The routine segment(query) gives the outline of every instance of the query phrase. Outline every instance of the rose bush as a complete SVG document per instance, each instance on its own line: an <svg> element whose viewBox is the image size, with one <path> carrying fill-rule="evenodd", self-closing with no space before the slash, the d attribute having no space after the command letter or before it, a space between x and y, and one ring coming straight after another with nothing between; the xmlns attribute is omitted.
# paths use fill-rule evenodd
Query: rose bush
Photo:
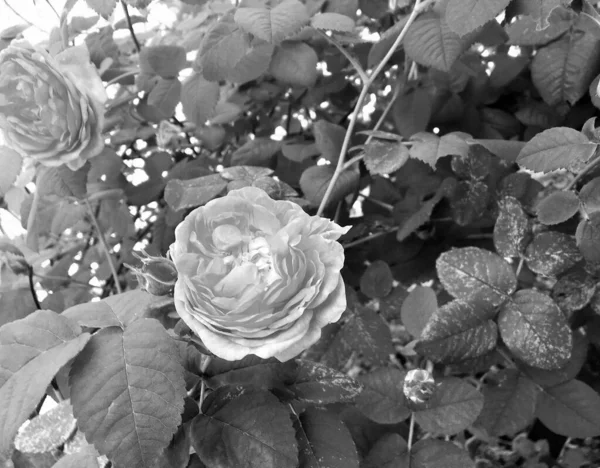
<svg viewBox="0 0 600 468"><path fill-rule="evenodd" d="M87 46L70 47L53 57L43 49L32 46L24 41L12 45L0 52L0 129L8 145L18 152L30 163L40 163L47 166L59 166L66 164L72 171L81 168L87 160L100 153L104 145L101 135L104 120L103 105L107 97L101 80L95 67L91 64Z"/></svg>
<svg viewBox="0 0 600 468"><path fill-rule="evenodd" d="M281 361L293 358L320 338L322 326L338 320L346 307L345 287L340 272L344 262L344 250L336 240L348 230L324 218L308 215L294 202L273 200L262 190L252 187L230 191L227 196L214 200L195 210L176 228L176 239L169 251L179 273L174 294L177 311L186 324L198 335L209 350L224 360L239 360L250 353L265 358L275 357Z"/></svg>

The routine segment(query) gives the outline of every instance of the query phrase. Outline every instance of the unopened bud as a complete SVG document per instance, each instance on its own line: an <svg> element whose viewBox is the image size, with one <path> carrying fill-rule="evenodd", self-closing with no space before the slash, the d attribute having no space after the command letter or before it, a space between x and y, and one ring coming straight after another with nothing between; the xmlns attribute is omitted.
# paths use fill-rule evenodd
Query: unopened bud
<svg viewBox="0 0 600 468"><path fill-rule="evenodd" d="M431 398L436 388L436 383L431 373L426 370L420 369L415 369L408 372L405 377L403 385L403 393L408 400L414 403L425 403Z"/></svg>
<svg viewBox="0 0 600 468"><path fill-rule="evenodd" d="M140 255L136 252L131 253L142 262L142 266L138 268L127 265L128 268L133 271L141 287L151 294L158 296L163 296L171 294L174 288L178 275L175 265L172 261L164 257L154 257L149 255L143 250Z"/></svg>

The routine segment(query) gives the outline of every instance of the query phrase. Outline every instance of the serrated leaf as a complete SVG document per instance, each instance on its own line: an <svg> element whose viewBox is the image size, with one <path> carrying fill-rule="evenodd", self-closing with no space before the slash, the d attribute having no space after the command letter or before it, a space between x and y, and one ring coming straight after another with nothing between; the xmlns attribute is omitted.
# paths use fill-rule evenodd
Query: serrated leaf
<svg viewBox="0 0 600 468"><path fill-rule="evenodd" d="M360 376L358 380L363 386L363 390L356 400L356 405L359 410L371 420L383 424L393 424L406 420L410 415L411 411L406 405L406 400L403 391L404 380L406 373L394 368L381 368Z"/></svg>
<svg viewBox="0 0 600 468"><path fill-rule="evenodd" d="M173 179L168 182L165 189L165 201L176 211L188 208L201 206L213 199L223 192L227 186L227 182L218 174L214 174L193 179L185 180Z"/></svg>
<svg viewBox="0 0 600 468"><path fill-rule="evenodd" d="M552 387L575 378L585 363L587 357L589 341L585 335L577 331L573 331L573 344L570 357L567 363L559 369L547 370L530 366L517 360L517 365L518 369L539 386L546 387Z"/></svg>
<svg viewBox="0 0 600 468"><path fill-rule="evenodd" d="M477 418L483 407L484 401L483 395L472 385L461 379L450 377L442 380L435 390L431 398L426 404L425 408L415 412L415 420L423 430L436 435L454 435L470 426Z"/></svg>
<svg viewBox="0 0 600 468"><path fill-rule="evenodd" d="M392 115L397 131L404 137L409 138L416 134L425 131L431 119L433 109L434 101L429 89L423 88L415 88L401 94L394 102L392 108Z"/></svg>
<svg viewBox="0 0 600 468"><path fill-rule="evenodd" d="M410 468L474 468L475 464L466 450L457 447L454 443L430 438L421 440L414 445L411 452L410 464Z"/></svg>
<svg viewBox="0 0 600 468"><path fill-rule="evenodd" d="M165 79L169 79L176 78L181 70L185 67L187 62L186 57L186 52L183 47L175 45L158 45L154 46L147 46L141 49L139 60L140 62L140 68L144 73L157 75Z"/></svg>
<svg viewBox="0 0 600 468"><path fill-rule="evenodd" d="M263 166L267 167L271 165L273 161L273 158L282 146L282 142L266 138L257 138L248 141L231 155L231 165L235 166L239 165L254 166Z"/></svg>
<svg viewBox="0 0 600 468"><path fill-rule="evenodd" d="M309 407L294 421L298 436L300 465L304 468L320 468L325 466L329 468L359 468L358 455L350 432L338 415L326 409Z"/></svg>
<svg viewBox="0 0 600 468"><path fill-rule="evenodd" d="M296 42L288 41L281 44L276 48L269 66L269 73L277 80L292 86L305 87L311 87L315 85L318 77L317 65L318 63L318 57L314 49L304 42Z"/></svg>
<svg viewBox="0 0 600 468"><path fill-rule="evenodd" d="M350 33L354 32L355 26L355 21L350 17L337 13L329 13L319 13L311 19L310 23L313 28L321 30L331 30L337 32Z"/></svg>
<svg viewBox="0 0 600 468"><path fill-rule="evenodd" d="M23 163L23 160L20 154L8 147L0 145L0 167L2 167L2 171L0 174L0 197L3 197L16 180L21 171Z"/></svg>
<svg viewBox="0 0 600 468"><path fill-rule="evenodd" d="M307 360L295 360L298 365L293 380L287 383L287 390L292 392L295 399L304 402L319 405L351 401L355 399L362 389L361 385L355 380L335 370L318 363Z"/></svg>
<svg viewBox="0 0 600 468"><path fill-rule="evenodd" d="M164 312L163 307L171 303L169 298L154 296L139 288L110 296L100 301L79 304L65 310L61 315L84 327L96 328L119 327L124 328L136 320L142 318L158 318Z"/></svg>
<svg viewBox="0 0 600 468"><path fill-rule="evenodd" d="M288 409L271 393L264 391L247 391L233 390L229 387L221 387L207 397L202 408L202 413L193 420L190 427L192 444L203 463L209 466L245 466L249 468L296 468L298 461L298 449L294 431Z"/></svg>
<svg viewBox="0 0 600 468"><path fill-rule="evenodd" d="M180 101L182 86L180 81L176 78L160 78L156 85L153 87L148 96L148 105L155 107L161 111L164 115L172 115Z"/></svg>
<svg viewBox="0 0 600 468"><path fill-rule="evenodd" d="M527 289L516 292L511 300L502 306L498 318L498 327L503 341L514 355L529 365L543 369L558 369L565 365L570 358L572 350L572 335L563 313L549 296L532 289Z"/></svg>
<svg viewBox="0 0 600 468"><path fill-rule="evenodd" d="M566 221L576 214L579 209L579 198L573 191L556 191L551 193L539 202L536 207L536 213L539 221L545 225L555 225Z"/></svg>
<svg viewBox="0 0 600 468"><path fill-rule="evenodd" d="M336 124L331 123L325 120L319 120L313 124L313 132L315 139L315 143L317 147L321 152L322 157L335 164L339 158L340 153L346 133L346 129Z"/></svg>
<svg viewBox="0 0 600 468"><path fill-rule="evenodd" d="M373 45L369 51L367 66L373 70L382 60L388 52L403 29L409 16L404 16L392 26L381 34L378 42Z"/></svg>
<svg viewBox="0 0 600 468"><path fill-rule="evenodd" d="M498 253L504 257L517 257L523 252L529 239L528 238L531 228L529 220L521 205L517 199L513 197L505 197L499 203L500 211L494 227L494 231L493 235L494 245Z"/></svg>
<svg viewBox="0 0 600 468"><path fill-rule="evenodd" d="M434 12L429 12L422 15L412 24L407 33L404 40L404 47L407 55L413 60L421 65L433 67L439 70L448 72L463 50L465 45L459 36L454 32L450 28L444 19L438 14Z"/></svg>
<svg viewBox="0 0 600 468"><path fill-rule="evenodd" d="M567 317L572 317L573 312L580 310L587 306L592 299L597 288L597 284L595 279L582 269L576 268L561 276L552 288L551 295L552 298Z"/></svg>
<svg viewBox="0 0 600 468"><path fill-rule="evenodd" d="M53 195L57 195L61 197L71 197L82 198L86 196L86 189L87 175L90 167L89 162L80 169L76 171L71 170L65 166L55 167L48 167L42 166L38 173L36 181L36 188L41 196Z"/></svg>
<svg viewBox="0 0 600 468"><path fill-rule="evenodd" d="M388 264L382 260L376 260L367 267L360 279L360 286L361 292L371 299L386 297L391 291L393 286L393 277L392 272Z"/></svg>
<svg viewBox="0 0 600 468"><path fill-rule="evenodd" d="M195 73L186 79L183 83L181 91L181 101L184 114L188 120L192 122L197 126L203 126L214 114L215 110L220 94L220 88L218 83L208 81L199 73Z"/></svg>
<svg viewBox="0 0 600 468"><path fill-rule="evenodd" d="M500 305L516 288L516 277L509 264L500 257L486 250L474 247L467 247L451 250L440 255L436 263L437 271L441 282L447 291L455 297L464 301L481 302L488 302L494 305Z"/></svg>
<svg viewBox="0 0 600 468"><path fill-rule="evenodd" d="M452 31L462 36L469 34L493 19L503 10L507 7L511 0L450 0L447 5L445 18L448 25Z"/></svg>
<svg viewBox="0 0 600 468"><path fill-rule="evenodd" d="M435 169L437 161L442 157L452 155L457 155L464 156L468 155L469 149L467 144L460 136L451 133L443 136L441 138L436 135L427 133L420 133L412 136L413 144L410 149L410 157L416 159L420 160Z"/></svg>
<svg viewBox="0 0 600 468"><path fill-rule="evenodd" d="M582 207L589 216L592 212L600 211L600 177L596 177L587 183L583 186L579 193L579 198L581 201Z"/></svg>
<svg viewBox="0 0 600 468"><path fill-rule="evenodd" d="M525 257L529 268L536 273L546 276L556 276L566 271L581 260L581 255L572 236L560 232L552 231L541 232L534 236L533 240L528 246L525 253Z"/></svg>
<svg viewBox="0 0 600 468"><path fill-rule="evenodd" d="M582 219L578 225L576 232L576 240L577 246L583 257L586 261L594 264L600 262L600 212L594 212L590 214L588 219Z"/></svg>
<svg viewBox="0 0 600 468"><path fill-rule="evenodd" d="M484 214L489 204L490 194L488 185L484 182L476 180L463 180L457 184L456 190L454 191L450 201L451 212L454 222L460 226L468 226L480 219L483 212Z"/></svg>
<svg viewBox="0 0 600 468"><path fill-rule="evenodd" d="M598 72L597 64L600 57L600 43L594 35L580 31L567 34L544 47L538 49L531 64L531 75L533 83L545 102L552 106L567 103L572 106L587 93L590 84Z"/></svg>
<svg viewBox="0 0 600 468"><path fill-rule="evenodd" d="M308 159L319 155L320 153L315 144L307 144L301 143L297 144L291 143L285 143L282 148L282 152L285 157L291 161L300 163Z"/></svg>
<svg viewBox="0 0 600 468"><path fill-rule="evenodd" d="M380 174L389 174L397 170L402 167L409 157L409 151L406 146L398 142L393 142L378 140L374 140L365 146L364 162L370 173L375 175Z"/></svg>
<svg viewBox="0 0 600 468"><path fill-rule="evenodd" d="M600 435L600 414L597 410L600 406L600 395L586 384L578 380L571 380L562 384L546 389L540 395L535 415L551 430L557 434L575 438L595 437Z"/></svg>
<svg viewBox="0 0 600 468"><path fill-rule="evenodd" d="M95 334L72 365L69 379L73 409L80 428L99 451L107 456L117 464L134 468L149 467L169 444L180 423L186 394L183 368L180 363L179 352L173 340L159 322L153 319L140 319L130 324L124 331L117 327L106 328Z"/></svg>
<svg viewBox="0 0 600 468"><path fill-rule="evenodd" d="M69 438L76 428L76 421L73 415L71 406L69 400L64 400L56 406L48 411L35 417L26 425L21 427L14 441L16 449L22 452L33 453L42 453L50 451L65 443Z"/></svg>
<svg viewBox="0 0 600 468"><path fill-rule="evenodd" d="M285 0L271 9L246 7L238 8L235 13L234 18L236 23L245 31L263 40L272 44L277 44L293 34L308 23L310 19L305 5L296 0Z"/></svg>
<svg viewBox="0 0 600 468"><path fill-rule="evenodd" d="M556 9L551 16L552 19L548 27L540 30L537 29L537 22L532 16L522 16L512 23L505 26L505 30L509 37L509 44L520 46L539 46L544 45L559 37L572 27L574 15L570 11L562 9Z"/></svg>
<svg viewBox="0 0 600 468"><path fill-rule="evenodd" d="M484 430L489 437L511 436L524 429L529 425L535 416L535 410L539 389L530 379L515 369L503 369L488 377L483 388L484 403L483 408L477 420L474 425Z"/></svg>
<svg viewBox="0 0 600 468"><path fill-rule="evenodd" d="M321 202L334 173L336 169L329 165L320 166L314 165L305 170L301 175L299 183L306 199L313 204L318 206ZM340 201L347 195L353 192L357 187L359 180L359 173L354 170L350 169L342 172L337 180L328 202L328 207Z"/></svg>
<svg viewBox="0 0 600 468"><path fill-rule="evenodd" d="M584 164L591 158L597 149L598 145L589 141L582 133L568 127L555 127L538 134L525 145L517 158L518 164L534 172L549 172L560 169L568 169L574 165Z"/></svg>
<svg viewBox="0 0 600 468"><path fill-rule="evenodd" d="M402 323L406 328L414 337L419 338L428 322L438 309L437 297L433 288L422 286L418 286L409 293L401 307L401 315Z"/></svg>
<svg viewBox="0 0 600 468"><path fill-rule="evenodd" d="M525 2L521 2L521 6L523 10L521 13L531 16L536 21L538 30L542 30L549 26L548 19L555 9L563 4L567 4L566 0L530 0Z"/></svg>
<svg viewBox="0 0 600 468"><path fill-rule="evenodd" d="M86 0L87 5L93 10L105 19L109 19L116 6L117 0Z"/></svg>
<svg viewBox="0 0 600 468"><path fill-rule="evenodd" d="M67 319L51 311L40 310L23 319L6 324L0 328L0 402L0 419L3 423L0 427L0 459L4 459L9 453L10 444L22 423L30 416L45 393L48 385L62 366L78 355L91 337L88 333L81 334L81 329Z"/></svg>
<svg viewBox="0 0 600 468"><path fill-rule="evenodd" d="M472 303L456 300L446 304L438 309L431 317L423 329L415 349L419 353L436 362L455 362L466 359L470 359L482 356L495 348L498 335L496 323L491 320L495 314L495 310L485 303Z"/></svg>

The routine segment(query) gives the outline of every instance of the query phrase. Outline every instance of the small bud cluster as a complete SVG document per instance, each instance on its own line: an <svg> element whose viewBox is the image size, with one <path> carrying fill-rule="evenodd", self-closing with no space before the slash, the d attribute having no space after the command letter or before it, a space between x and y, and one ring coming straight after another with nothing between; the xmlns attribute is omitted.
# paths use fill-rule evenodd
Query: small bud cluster
<svg viewBox="0 0 600 468"><path fill-rule="evenodd" d="M164 296L172 293L178 277L177 271L173 262L165 257L156 257L148 255L144 250L139 254L133 251L132 254L142 262L142 266L138 268L128 265L127 266L135 275L141 287L151 294L158 296Z"/></svg>
<svg viewBox="0 0 600 468"><path fill-rule="evenodd" d="M403 386L403 393L408 400L414 403L424 403L428 401L434 393L436 386L435 381L431 373L426 370L420 369L413 369L406 374Z"/></svg>

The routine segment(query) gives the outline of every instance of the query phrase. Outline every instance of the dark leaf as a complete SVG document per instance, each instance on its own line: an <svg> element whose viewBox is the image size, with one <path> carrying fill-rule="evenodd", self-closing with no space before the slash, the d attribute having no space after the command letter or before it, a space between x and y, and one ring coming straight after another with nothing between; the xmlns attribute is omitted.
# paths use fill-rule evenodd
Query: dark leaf
<svg viewBox="0 0 600 468"><path fill-rule="evenodd" d="M587 219L582 219L578 226L575 234L577 246L586 261L593 264L600 262L600 212L592 212Z"/></svg>
<svg viewBox="0 0 600 468"><path fill-rule="evenodd" d="M86 189L87 175L90 168L90 164L86 164L80 169L74 172L65 166L55 167L47 167L43 166L39 171L36 182L36 188L41 196L52 195L57 195L61 197L69 197L84 198L87 192Z"/></svg>
<svg viewBox="0 0 600 468"><path fill-rule="evenodd" d="M493 20L499 13L507 7L511 0L450 0L447 5L445 18L450 29L461 36L471 33L489 21Z"/></svg>
<svg viewBox="0 0 600 468"><path fill-rule="evenodd" d="M414 445L411 452L410 464L410 468L474 468L475 464L471 459L467 451L458 447L451 442L443 441L430 438L421 440Z"/></svg>
<svg viewBox="0 0 600 468"><path fill-rule="evenodd" d="M391 424L403 421L409 417L411 412L407 406L403 390L403 385L406 372L393 368L381 368L360 376L359 381L364 386L363 390L356 400L356 405L360 410L364 414L372 420L382 424Z"/></svg>
<svg viewBox="0 0 600 468"><path fill-rule="evenodd" d="M155 46L145 46L140 53L140 67L143 72L151 75L154 74L166 79L176 78L181 70L185 67L187 62L186 57L186 52L184 48L176 45L159 45Z"/></svg>
<svg viewBox="0 0 600 468"><path fill-rule="evenodd" d="M368 266L366 270L361 277L360 282L361 291L368 297L372 299L385 297L391 292L393 285L393 278L391 270L387 263L381 260L377 260Z"/></svg>
<svg viewBox="0 0 600 468"><path fill-rule="evenodd" d="M587 183L583 186L579 193L579 197L584 211L589 215L594 212L600 211L600 177L596 177Z"/></svg>
<svg viewBox="0 0 600 468"><path fill-rule="evenodd" d="M319 120L313 124L313 132L315 139L315 144L320 151L322 157L333 163L336 163L339 157L342 146L346 133L346 129L338 125L329 122L325 120Z"/></svg>
<svg viewBox="0 0 600 468"><path fill-rule="evenodd" d="M393 142L378 140L374 140L365 146L364 163L371 174L389 174L399 169L408 160L409 152L406 146L398 142Z"/></svg>
<svg viewBox="0 0 600 468"><path fill-rule="evenodd" d="M282 143L268 138L256 138L247 142L233 153L231 157L231 165L235 166L239 165L256 166L262 166L267 167L271 165L276 154L282 148Z"/></svg>
<svg viewBox="0 0 600 468"><path fill-rule="evenodd" d="M536 273L546 276L556 276L564 272L581 260L581 255L573 237L566 234L554 231L547 231L536 234L532 242L527 246L525 257L529 268Z"/></svg>
<svg viewBox="0 0 600 468"><path fill-rule="evenodd" d="M542 224L549 225L559 224L568 220L578 212L579 208L579 198L573 191L555 191L540 201L536 207L536 212L538 219Z"/></svg>
<svg viewBox="0 0 600 468"><path fill-rule="evenodd" d="M319 166L315 164L304 171L300 179L300 186L306 198L314 205L319 206L322 200L329 184L336 169L330 165ZM351 168L341 173L335 185L328 202L328 206L332 205L340 201L347 195L353 192L357 187L359 180L359 173Z"/></svg>
<svg viewBox="0 0 600 468"><path fill-rule="evenodd" d="M165 201L176 211L201 206L213 199L223 192L227 186L227 182L218 174L214 174L184 181L177 179L170 179L165 189Z"/></svg>
<svg viewBox="0 0 600 468"><path fill-rule="evenodd" d="M365 468L403 468L408 462L408 456L407 443L399 434L393 433L388 433L378 440L368 454L364 461Z"/></svg>
<svg viewBox="0 0 600 468"><path fill-rule="evenodd" d="M186 79L183 83L181 91L181 101L184 114L188 120L192 122L199 127L205 124L214 114L220 93L219 83L207 81L200 73L195 73Z"/></svg>
<svg viewBox="0 0 600 468"><path fill-rule="evenodd" d="M402 323L406 328L414 337L419 338L428 322L438 309L438 304L436 294L432 288L423 286L418 286L410 292L402 304L401 309L401 315Z"/></svg>
<svg viewBox="0 0 600 468"><path fill-rule="evenodd" d="M317 54L313 48L304 42L298 42L286 41L277 47L269 66L269 73L277 80L292 86L303 87L310 87L314 86L318 78L318 73L317 68L318 58Z"/></svg>

